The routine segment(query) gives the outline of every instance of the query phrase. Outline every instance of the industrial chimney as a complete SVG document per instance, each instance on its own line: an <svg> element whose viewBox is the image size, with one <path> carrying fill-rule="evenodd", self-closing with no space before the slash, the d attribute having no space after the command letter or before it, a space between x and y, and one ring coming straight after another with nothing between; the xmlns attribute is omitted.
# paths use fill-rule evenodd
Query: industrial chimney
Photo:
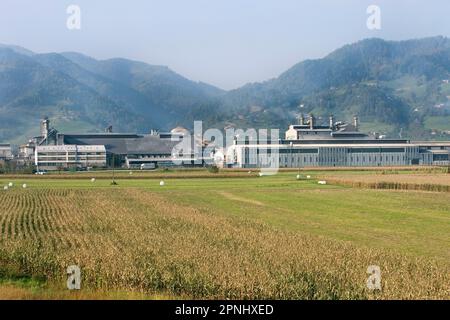
<svg viewBox="0 0 450 320"><path fill-rule="evenodd" d="M304 125L304 117L302 113L299 117L299 123L300 125Z"/></svg>
<svg viewBox="0 0 450 320"><path fill-rule="evenodd" d="M49 132L50 122L48 118L49 117L45 117L41 122L41 136L46 139L48 136Z"/></svg>
<svg viewBox="0 0 450 320"><path fill-rule="evenodd" d="M329 120L329 128L332 129L334 128L334 116L332 115L330 115Z"/></svg>
<svg viewBox="0 0 450 320"><path fill-rule="evenodd" d="M313 128L314 130L314 122L315 122L313 114L310 114L309 117L310 118L309 123L311 131Z"/></svg>
<svg viewBox="0 0 450 320"><path fill-rule="evenodd" d="M359 120L357 115L356 114L353 118L353 126L354 126L356 131L360 130L359 129Z"/></svg>

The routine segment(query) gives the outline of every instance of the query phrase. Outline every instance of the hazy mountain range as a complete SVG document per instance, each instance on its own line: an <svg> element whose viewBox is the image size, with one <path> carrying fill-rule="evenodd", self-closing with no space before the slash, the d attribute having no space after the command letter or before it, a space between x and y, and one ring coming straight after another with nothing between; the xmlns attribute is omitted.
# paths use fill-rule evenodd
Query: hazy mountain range
<svg viewBox="0 0 450 320"><path fill-rule="evenodd" d="M0 142L24 142L27 137L37 133L39 118L49 116L57 128L67 132L91 132L100 131L112 124L115 131L147 132L153 128L167 130L178 125L191 128L194 120L204 120L207 126L222 128L226 126L277 128L284 129L301 113L313 113L324 120L332 113L347 121L355 114L359 114L364 130L381 132L396 137L450 139L446 132L450 130L450 40L442 36L423 39L394 42L377 39L369 39L345 46L320 59L300 62L276 78L260 83L252 83L235 90L225 91L205 83L194 82L165 67L124 59L98 60L76 52L37 54L21 47L0 45Z"/></svg>

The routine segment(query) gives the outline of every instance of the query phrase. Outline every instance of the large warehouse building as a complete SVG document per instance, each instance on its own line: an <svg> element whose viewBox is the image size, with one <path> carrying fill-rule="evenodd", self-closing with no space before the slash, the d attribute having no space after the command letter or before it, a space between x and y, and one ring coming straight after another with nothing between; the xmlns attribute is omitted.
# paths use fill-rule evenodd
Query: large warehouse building
<svg viewBox="0 0 450 320"><path fill-rule="evenodd" d="M329 167L338 166L355 166L359 167L386 166L429 165L449 165L450 142L413 142L402 139L386 139L376 134L371 135L359 132L358 118L354 117L353 122L349 124L342 122L335 122L332 116L329 120L329 125L325 126L316 124L316 120L312 114L306 122L302 115L298 125L290 125L285 135L285 139L270 143L259 141L253 141L249 139L235 139L234 145L229 148L227 154L227 167L248 168L257 168L266 165L267 159L276 155L277 165L281 168L314 167L321 166Z"/></svg>

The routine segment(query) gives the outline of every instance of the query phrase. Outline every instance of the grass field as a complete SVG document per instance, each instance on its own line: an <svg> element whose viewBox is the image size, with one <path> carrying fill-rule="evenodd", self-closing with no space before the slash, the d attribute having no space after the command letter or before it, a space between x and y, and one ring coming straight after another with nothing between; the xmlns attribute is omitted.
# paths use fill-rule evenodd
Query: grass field
<svg viewBox="0 0 450 320"><path fill-rule="evenodd" d="M111 186L107 173L96 174L97 181L91 182L92 173L43 178L27 176L0 178L0 186L13 182L9 190L0 189L0 297L35 299L45 298L64 299L118 298L131 299L189 298L290 299L405 299L429 298L450 299L450 192L375 190L338 185L317 185L318 177L375 179L380 173L356 170L343 172L302 171L302 180L296 180L296 172L283 172L275 176L258 177L256 172L227 172L216 175L201 171L142 174L118 173L118 186ZM65 291L66 267L73 264L80 265L82 272L82 290L74 292ZM379 265L382 272L382 291L371 292L366 287L368 265ZM395 175L412 182L424 173L406 172ZM440 180L440 173L429 173L430 181ZM165 186L158 185L162 176Z"/></svg>

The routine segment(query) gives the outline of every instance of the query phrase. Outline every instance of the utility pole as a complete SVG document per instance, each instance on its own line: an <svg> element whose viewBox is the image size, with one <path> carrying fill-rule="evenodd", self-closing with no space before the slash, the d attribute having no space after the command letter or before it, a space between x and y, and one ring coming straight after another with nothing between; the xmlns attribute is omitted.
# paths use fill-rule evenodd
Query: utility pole
<svg viewBox="0 0 450 320"><path fill-rule="evenodd" d="M112 180L111 185L117 185L117 183L115 181L115 155L116 154L112 153Z"/></svg>
<svg viewBox="0 0 450 320"><path fill-rule="evenodd" d="M289 143L290 149L289 155L290 161L290 163L289 167L292 168L293 166L292 150L293 148L293 142L291 142Z"/></svg>

